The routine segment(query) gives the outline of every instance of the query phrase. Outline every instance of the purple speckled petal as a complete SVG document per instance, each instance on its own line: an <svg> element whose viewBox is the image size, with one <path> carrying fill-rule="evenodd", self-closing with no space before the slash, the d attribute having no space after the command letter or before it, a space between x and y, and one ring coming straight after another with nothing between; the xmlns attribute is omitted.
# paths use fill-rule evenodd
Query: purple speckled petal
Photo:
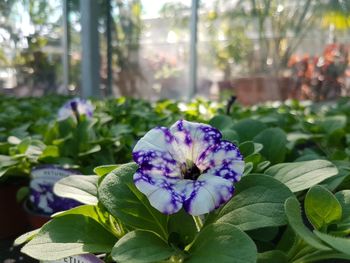
<svg viewBox="0 0 350 263"><path fill-rule="evenodd" d="M158 210L165 214L172 214L178 212L182 207L182 197L178 193L176 187L176 183L182 180L175 178L169 178L165 177L160 173L156 170L148 170L138 169L133 178L135 185L142 193L146 195L151 205Z"/></svg>
<svg viewBox="0 0 350 263"><path fill-rule="evenodd" d="M185 192L186 192L183 198L185 198L183 205L185 210L192 215L200 215L211 212L216 208L225 203L233 196L234 188L232 182L221 177L215 176L208 174L204 174L199 177L197 181L188 182Z"/></svg>
<svg viewBox="0 0 350 263"><path fill-rule="evenodd" d="M210 146L219 143L222 136L220 132L216 129L208 125L200 123L189 122L184 120L180 120L170 127L170 131L174 136L177 143L176 147L176 152L181 153L181 158L178 158L180 162L184 163L186 160L190 160L196 163L200 155Z"/></svg>
<svg viewBox="0 0 350 263"><path fill-rule="evenodd" d="M177 155L174 149L173 145L175 142L174 138L170 132L167 128L159 127L151 130L142 137L135 146L133 150L133 158L136 163L140 165L143 169L152 170L157 170L166 176L175 177L180 178L180 167L176 159Z"/></svg>
<svg viewBox="0 0 350 263"><path fill-rule="evenodd" d="M196 166L203 171L207 170L213 175L220 176L226 179L229 179L234 182L238 182L244 171L244 163L243 158L238 148L232 143L228 141L222 141L217 144L210 147L200 155L197 161Z"/></svg>

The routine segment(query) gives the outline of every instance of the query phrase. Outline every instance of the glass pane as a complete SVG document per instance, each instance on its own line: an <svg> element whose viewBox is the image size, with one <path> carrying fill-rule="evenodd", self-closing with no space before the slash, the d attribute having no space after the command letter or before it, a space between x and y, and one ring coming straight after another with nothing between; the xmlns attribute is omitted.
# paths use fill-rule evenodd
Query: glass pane
<svg viewBox="0 0 350 263"><path fill-rule="evenodd" d="M143 0L141 1L113 1L113 17L114 21L113 26L113 65L114 93L116 94L141 97L149 99L164 98L179 98L186 94L186 80L188 69L188 60L189 32L188 28L190 8L189 1L159 1Z"/></svg>
<svg viewBox="0 0 350 263"><path fill-rule="evenodd" d="M213 84L211 90L213 95L222 96L227 93L236 95L241 103L248 104L269 100L281 100L289 98L310 99L318 100L335 98L341 94L347 94L348 86L347 75L349 47L350 1L318 1L308 0L298 1L276 0L262 0L254 1L248 0L234 1L214 0L212 1L203 1L199 11L199 44L198 48L199 58L199 83L211 81Z"/></svg>
<svg viewBox="0 0 350 263"><path fill-rule="evenodd" d="M0 1L0 19L1 23L0 30L0 90L4 93L20 95L32 95L37 96L54 92L58 89L62 83L61 38L62 34L61 25L62 9L60 0L36 0L27 0L25 1Z"/></svg>

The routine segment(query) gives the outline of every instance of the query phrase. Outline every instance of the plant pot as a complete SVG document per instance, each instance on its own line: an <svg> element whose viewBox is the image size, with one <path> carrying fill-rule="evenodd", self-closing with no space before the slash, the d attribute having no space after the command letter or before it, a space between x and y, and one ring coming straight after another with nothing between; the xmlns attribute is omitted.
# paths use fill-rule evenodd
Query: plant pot
<svg viewBox="0 0 350 263"><path fill-rule="evenodd" d="M227 80L218 82L220 92L227 91L233 92L237 97L238 101L244 105L252 105L263 102L268 101L280 100L284 100L288 98L288 93L292 84L291 79L286 77L260 76L253 76L249 77L238 78L231 80Z"/></svg>
<svg viewBox="0 0 350 263"><path fill-rule="evenodd" d="M27 231L28 226L28 222L24 211L21 204L16 201L16 196L18 189L22 187L27 185L27 180L20 180L18 181L8 182L0 184L0 210L3 213L0 217L0 239L8 238L17 236Z"/></svg>
<svg viewBox="0 0 350 263"><path fill-rule="evenodd" d="M51 219L50 215L44 214L37 212L33 211L33 209L31 209L29 204L29 200L28 199L24 202L23 203L23 209L26 213L27 220L29 224L30 230L33 230L41 227L42 226Z"/></svg>
<svg viewBox="0 0 350 263"><path fill-rule="evenodd" d="M29 185L29 196L24 204L24 208L27 213L27 215L30 225L33 229L38 228L50 220L50 216L54 213L64 211L79 205L80 203L71 199L60 197L54 194L53 189L54 184L59 180L71 174L80 174L80 172L55 165L42 165L32 169L31 174L31 181Z"/></svg>

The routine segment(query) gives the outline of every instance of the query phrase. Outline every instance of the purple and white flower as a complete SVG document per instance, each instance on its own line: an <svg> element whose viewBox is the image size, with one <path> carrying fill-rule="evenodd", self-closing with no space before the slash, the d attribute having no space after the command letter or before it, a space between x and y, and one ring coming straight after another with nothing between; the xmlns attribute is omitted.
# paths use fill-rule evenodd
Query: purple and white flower
<svg viewBox="0 0 350 263"><path fill-rule="evenodd" d="M70 117L72 117L75 119L79 118L80 115L85 115L89 118L91 118L93 114L93 109L94 111L92 104L88 101L84 99L76 98L75 98L68 101L59 109L58 114L58 120L61 121L66 119Z"/></svg>
<svg viewBox="0 0 350 263"><path fill-rule="evenodd" d="M178 212L183 207L190 215L201 215L210 212L228 201L234 193L234 183L240 180L244 169L244 163L243 158L237 147L231 142L223 140L220 131L208 125L180 120L169 128L161 127L155 128L146 133L144 137L139 140L133 151L133 159L139 166L133 178L136 186L149 200L151 205L163 213L170 214Z"/></svg>

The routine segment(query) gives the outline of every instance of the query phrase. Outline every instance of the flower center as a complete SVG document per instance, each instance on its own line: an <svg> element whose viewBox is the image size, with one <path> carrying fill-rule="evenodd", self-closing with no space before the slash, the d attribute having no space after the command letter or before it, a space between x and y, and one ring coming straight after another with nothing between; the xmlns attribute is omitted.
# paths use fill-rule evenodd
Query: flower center
<svg viewBox="0 0 350 263"><path fill-rule="evenodd" d="M201 175L201 171L200 170L195 164L191 162L192 163L183 164L182 169L181 167L182 174L184 179L195 180Z"/></svg>

